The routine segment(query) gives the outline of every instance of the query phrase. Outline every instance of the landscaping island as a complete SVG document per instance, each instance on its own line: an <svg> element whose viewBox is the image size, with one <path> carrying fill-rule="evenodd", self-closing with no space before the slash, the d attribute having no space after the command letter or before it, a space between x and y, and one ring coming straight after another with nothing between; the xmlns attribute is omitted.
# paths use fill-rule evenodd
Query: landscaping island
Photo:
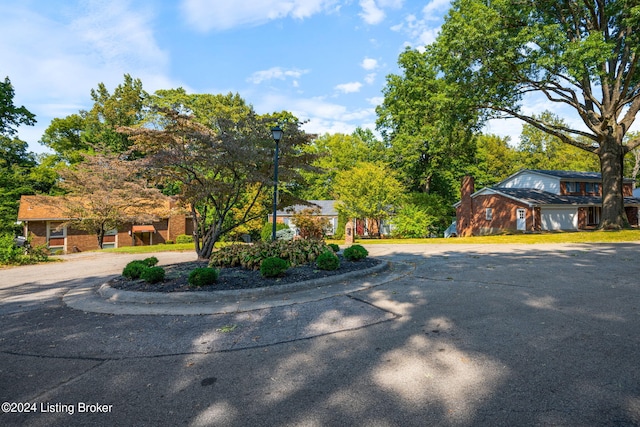
<svg viewBox="0 0 640 427"><path fill-rule="evenodd" d="M315 279L341 275L356 271L365 270L379 265L382 261L378 259L367 257L355 260L338 253L339 265L337 269L330 270L319 268L317 262L307 262L288 268L281 274L276 277L265 277L260 270L237 266L218 267L219 274L215 282L204 286L194 286L189 283L189 276L194 270L208 267L209 261L196 261L179 263L163 266L164 272L164 278L156 283L151 283L142 277L138 278L125 277L126 273L112 280L108 283L112 288L130 291L155 292L213 292L221 290L229 290L252 289L303 282Z"/></svg>

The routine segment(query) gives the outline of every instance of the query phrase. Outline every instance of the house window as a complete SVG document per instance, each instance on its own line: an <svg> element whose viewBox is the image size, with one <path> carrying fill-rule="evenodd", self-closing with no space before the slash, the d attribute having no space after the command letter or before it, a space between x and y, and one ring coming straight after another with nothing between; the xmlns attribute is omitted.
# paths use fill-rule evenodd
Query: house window
<svg viewBox="0 0 640 427"><path fill-rule="evenodd" d="M47 239L47 246L52 249L63 249L64 251L66 236L66 229L62 222L48 222Z"/></svg>
<svg viewBox="0 0 640 427"><path fill-rule="evenodd" d="M492 208L486 208L485 212L486 220L490 221L491 219L492 221Z"/></svg>
<svg viewBox="0 0 640 427"><path fill-rule="evenodd" d="M585 187L586 193L599 194L599 184L597 183L586 183L586 189Z"/></svg>
<svg viewBox="0 0 640 427"><path fill-rule="evenodd" d="M565 182L565 193L569 194L570 193L576 193L580 191L579 188L579 183L577 182Z"/></svg>
<svg viewBox="0 0 640 427"><path fill-rule="evenodd" d="M118 247L117 246L117 238L118 230L116 229L112 229L114 230L109 230L105 232L105 234L103 238L103 249L114 248Z"/></svg>
<svg viewBox="0 0 640 427"><path fill-rule="evenodd" d="M588 225L597 225L600 223L601 207L588 207L587 217L587 221Z"/></svg>

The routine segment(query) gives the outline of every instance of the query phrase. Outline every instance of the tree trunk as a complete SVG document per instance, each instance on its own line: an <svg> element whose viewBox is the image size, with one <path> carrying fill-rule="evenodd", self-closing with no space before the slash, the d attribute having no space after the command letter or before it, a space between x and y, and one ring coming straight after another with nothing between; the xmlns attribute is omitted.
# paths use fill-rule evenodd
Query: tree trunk
<svg viewBox="0 0 640 427"><path fill-rule="evenodd" d="M206 260L210 259L214 246L217 241L219 237L219 232L215 231L210 233L203 237L202 242L202 246L200 250L197 255L199 260Z"/></svg>
<svg viewBox="0 0 640 427"><path fill-rule="evenodd" d="M99 249L103 249L103 244L105 232L104 228L101 228L97 230L96 231Z"/></svg>
<svg viewBox="0 0 640 427"><path fill-rule="evenodd" d="M614 135L606 135L603 143L601 143L598 153L600 161L602 178L602 219L600 225L600 229L611 230L618 230L629 226L624 209L623 184L623 175L624 147L620 141L618 141Z"/></svg>

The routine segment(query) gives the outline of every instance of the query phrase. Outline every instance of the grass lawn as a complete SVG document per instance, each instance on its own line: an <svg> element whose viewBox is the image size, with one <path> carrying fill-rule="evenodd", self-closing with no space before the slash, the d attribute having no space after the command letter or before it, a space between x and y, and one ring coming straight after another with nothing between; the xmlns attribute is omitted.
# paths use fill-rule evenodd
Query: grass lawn
<svg viewBox="0 0 640 427"><path fill-rule="evenodd" d="M640 242L640 230L636 230L608 231L561 232L555 232L531 234L498 235L490 236L460 237L446 239L442 238L416 239L357 239L355 243L362 244L534 244L557 243L604 243L627 242ZM337 241L334 243L343 244L345 241Z"/></svg>
<svg viewBox="0 0 640 427"><path fill-rule="evenodd" d="M603 243L626 242L640 242L640 230L624 230L622 231L597 231L575 232L556 232L533 234L523 234L469 237L459 238L399 239L356 239L356 243L369 245L370 244L533 244L556 243ZM171 251L194 251L194 246L192 242L182 244L164 244L148 246L130 246L112 249L105 249L104 252L126 253L137 254ZM344 246L344 240L327 240L327 243L335 243ZM232 244L225 242L217 242L216 248Z"/></svg>
<svg viewBox="0 0 640 427"><path fill-rule="evenodd" d="M142 253L162 252L177 251L194 251L194 243L179 243L177 244L163 244L144 246L127 246L118 248L108 249L104 249L100 252L127 253L133 254Z"/></svg>

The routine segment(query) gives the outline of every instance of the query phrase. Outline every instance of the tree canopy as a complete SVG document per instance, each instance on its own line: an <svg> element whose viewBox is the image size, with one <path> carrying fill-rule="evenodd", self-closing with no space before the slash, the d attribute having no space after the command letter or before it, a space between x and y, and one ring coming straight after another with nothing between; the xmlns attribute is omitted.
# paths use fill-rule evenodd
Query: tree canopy
<svg viewBox="0 0 640 427"><path fill-rule="evenodd" d="M468 99L482 114L482 119L494 117L516 117L566 143L598 155L603 181L603 206L601 227L620 228L626 224L623 205L622 186L624 156L640 144L640 139L628 140L624 138L640 108L640 73L637 68L640 48L640 8L634 0L587 0L580 2L565 0L513 1L455 0L435 44L427 49L425 56L447 82L448 97ZM584 128L545 120L544 116L533 116L522 109L522 101L531 94L537 94L549 101L572 109L582 121Z"/></svg>
<svg viewBox="0 0 640 427"><path fill-rule="evenodd" d="M399 57L398 63L402 71L401 75L389 75L383 92L385 101L376 109L378 116L377 126L390 150L387 157L390 166L397 171L405 186L412 191L430 192L434 191L450 199L456 197L452 192L450 181L456 180L464 174L465 166L469 164L475 150L472 131L476 130L475 112L466 105L464 98L446 97L448 83L440 77L434 64L429 62L427 57L416 50L407 49Z"/></svg>
<svg viewBox="0 0 640 427"><path fill-rule="evenodd" d="M0 135L8 137L12 137L17 132L17 128L21 125L26 125L30 126L36 124L35 115L29 111L23 106L18 107L14 105L14 101L15 91L10 81L9 77L6 77L3 82L0 82Z"/></svg>
<svg viewBox="0 0 640 427"><path fill-rule="evenodd" d="M136 126L141 124L145 121L149 95L143 90L141 80L132 78L129 74L125 74L123 83L117 86L111 94L103 83L99 83L97 89L91 89L90 96L94 106L89 110L83 110L63 118L54 118L39 142L53 150L62 161L73 164L82 161L84 153L123 153L129 150L131 143L126 135L117 132L117 128L121 126Z"/></svg>

